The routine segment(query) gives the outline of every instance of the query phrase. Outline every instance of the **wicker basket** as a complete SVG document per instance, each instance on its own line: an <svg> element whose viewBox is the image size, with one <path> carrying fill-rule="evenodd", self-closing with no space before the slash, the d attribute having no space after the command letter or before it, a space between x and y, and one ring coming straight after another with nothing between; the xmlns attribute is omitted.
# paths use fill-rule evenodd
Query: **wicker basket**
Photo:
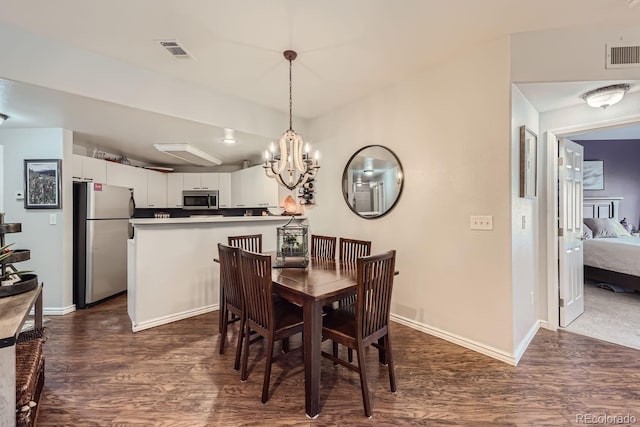
<svg viewBox="0 0 640 427"><path fill-rule="evenodd" d="M23 426L33 426L35 422L40 396L44 383L44 366L43 347L45 333L44 328L24 332L19 335L16 347L16 425L20 427Z"/></svg>

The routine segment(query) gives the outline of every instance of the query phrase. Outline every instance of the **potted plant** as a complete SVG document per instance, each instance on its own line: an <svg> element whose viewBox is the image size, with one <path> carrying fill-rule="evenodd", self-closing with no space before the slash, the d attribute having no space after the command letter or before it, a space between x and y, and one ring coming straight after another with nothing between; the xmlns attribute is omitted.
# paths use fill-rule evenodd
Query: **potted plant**
<svg viewBox="0 0 640 427"><path fill-rule="evenodd" d="M15 256L25 251L14 251L9 248L14 244L12 243L0 247L0 285L7 286L16 284L36 278L36 275L27 274L32 271L28 270L19 271L13 266L11 262L16 261Z"/></svg>

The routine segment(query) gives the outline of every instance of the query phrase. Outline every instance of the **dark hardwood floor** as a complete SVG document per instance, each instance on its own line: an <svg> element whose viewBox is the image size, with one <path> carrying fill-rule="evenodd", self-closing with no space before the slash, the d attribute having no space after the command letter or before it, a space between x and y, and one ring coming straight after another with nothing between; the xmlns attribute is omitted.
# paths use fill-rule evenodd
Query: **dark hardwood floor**
<svg viewBox="0 0 640 427"><path fill-rule="evenodd" d="M264 364L263 343L251 345L249 379L242 384L239 372L233 370L235 340L224 355L218 355L217 311L133 334L126 310L126 295L92 308L60 317L49 316L50 339L45 344L46 378L37 422L41 426L164 425L168 426L245 425L549 425L555 426L577 424L579 414L634 416L640 421L640 352L566 332L540 331L517 368L395 323L392 329L398 384L398 394L390 394L387 369L377 363L377 350L370 348L367 355L373 412L371 420L364 417L358 375L325 359L322 363L321 414L316 420L309 420L304 413L304 387L301 355L296 353L273 364L270 400L264 406L260 401ZM236 339L237 323L230 327L230 339ZM297 337L292 340L292 347L300 343Z"/></svg>

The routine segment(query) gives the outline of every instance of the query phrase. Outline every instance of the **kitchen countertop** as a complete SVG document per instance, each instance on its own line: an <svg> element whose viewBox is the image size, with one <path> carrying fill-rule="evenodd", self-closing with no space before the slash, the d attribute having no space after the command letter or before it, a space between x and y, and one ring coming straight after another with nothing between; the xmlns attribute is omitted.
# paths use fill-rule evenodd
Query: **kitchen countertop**
<svg viewBox="0 0 640 427"><path fill-rule="evenodd" d="M274 221L284 221L289 220L292 216L241 216L233 217L211 216L192 216L194 217L170 218L134 218L130 219L130 223L134 225L150 225L173 224L211 223L253 222ZM304 216L295 216L295 220L303 220L307 218Z"/></svg>

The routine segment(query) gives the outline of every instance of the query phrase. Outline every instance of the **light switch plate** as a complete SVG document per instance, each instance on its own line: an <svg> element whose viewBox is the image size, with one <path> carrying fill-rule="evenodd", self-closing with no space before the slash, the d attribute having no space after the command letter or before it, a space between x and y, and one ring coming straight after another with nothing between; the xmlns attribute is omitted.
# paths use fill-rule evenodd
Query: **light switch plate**
<svg viewBox="0 0 640 427"><path fill-rule="evenodd" d="M49 215L49 224L52 225L56 225L57 221L57 217L55 213L53 213Z"/></svg>
<svg viewBox="0 0 640 427"><path fill-rule="evenodd" d="M470 216L470 228L473 230L493 230L493 216Z"/></svg>

